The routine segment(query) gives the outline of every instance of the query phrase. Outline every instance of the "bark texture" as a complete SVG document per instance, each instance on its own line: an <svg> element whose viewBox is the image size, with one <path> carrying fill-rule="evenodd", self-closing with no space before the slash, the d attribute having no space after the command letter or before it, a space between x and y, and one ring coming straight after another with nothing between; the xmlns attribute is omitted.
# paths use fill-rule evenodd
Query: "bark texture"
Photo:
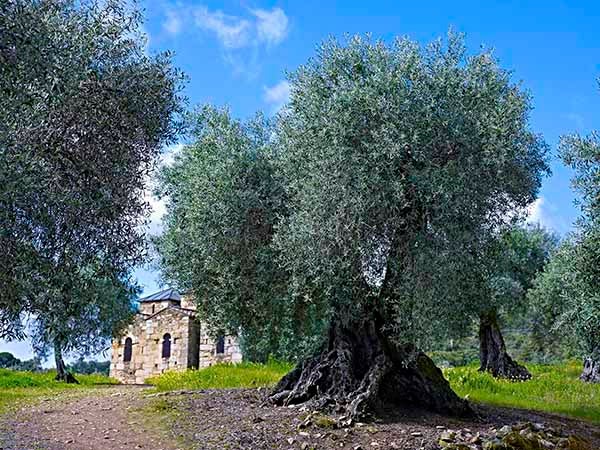
<svg viewBox="0 0 600 450"><path fill-rule="evenodd" d="M522 381L530 379L531 375L527 369L513 360L507 353L504 340L497 320L497 316L495 312L491 312L480 315L479 339L480 343L480 371L489 371L494 377L510 379L517 381Z"/></svg>
<svg viewBox="0 0 600 450"><path fill-rule="evenodd" d="M584 360L584 365L582 373L580 377L581 381L596 383L600 383L600 360L590 356Z"/></svg>
<svg viewBox="0 0 600 450"><path fill-rule="evenodd" d="M62 349L59 343L54 343L54 352L56 368L56 375L55 380L64 382L69 383L80 384L77 380L67 369L62 356Z"/></svg>
<svg viewBox="0 0 600 450"><path fill-rule="evenodd" d="M331 325L327 344L318 354L305 360L283 378L276 387L271 397L272 402L279 405L287 405L311 402L317 409L328 409L343 413L354 419L367 417L386 405L396 405L408 407L422 407L439 412L455 415L471 415L472 411L468 403L453 392L441 372L427 356L410 345L397 345L382 333L374 320L367 320L349 326Z"/></svg>

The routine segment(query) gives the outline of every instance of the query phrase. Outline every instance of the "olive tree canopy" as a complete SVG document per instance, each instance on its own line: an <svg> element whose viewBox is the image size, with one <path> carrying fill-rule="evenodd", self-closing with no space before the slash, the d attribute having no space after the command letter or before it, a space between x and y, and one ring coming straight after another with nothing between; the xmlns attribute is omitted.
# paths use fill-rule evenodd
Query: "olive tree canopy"
<svg viewBox="0 0 600 450"><path fill-rule="evenodd" d="M274 236L284 268L291 273L304 304L326 305L331 322L329 336L320 353L305 362L280 382L274 400L288 405L316 397L325 404L333 402L348 408L351 414L359 414L384 400L401 403L415 400L434 409L461 412L462 406L444 381L427 357L414 347L435 325L459 319L473 308L465 294L472 286L467 262L477 258L494 233L535 198L545 171L547 146L529 127L530 98L488 52L467 56L462 37L451 33L445 45L441 39L424 48L407 39L397 39L390 45L357 35L344 45L332 39L319 48L316 56L290 76L291 100L279 123L282 177L286 180L288 214Z"/></svg>
<svg viewBox="0 0 600 450"><path fill-rule="evenodd" d="M339 408L358 418L386 402L415 404L450 413L469 413L469 406L453 393L441 373L418 348L439 328L468 322L476 306L469 263L478 259L491 239L535 198L545 171L546 144L529 127L530 98L487 51L468 57L461 36L450 34L446 43L440 40L424 48L405 38L388 44L357 35L343 44L331 39L320 46L315 57L290 75L291 98L273 128L236 122L227 114L210 108L203 110L192 143L163 175L161 193L169 199L165 233L157 242L165 275L193 291L200 306L232 325L247 323L291 329L289 323L310 324L296 336L309 335L325 327L320 348L280 381L271 398L276 404L292 404L314 400L318 406Z"/></svg>
<svg viewBox="0 0 600 450"><path fill-rule="evenodd" d="M144 243L143 216L149 211L143 195L147 179L163 146L174 140L177 130L182 75L173 67L168 53L151 56L146 53L146 41L141 31L142 16L125 1L17 0L0 3L0 249L0 338L22 337L21 320L23 313L38 314L81 310L69 307L69 302L85 301L76 299L68 275L93 270L98 278L108 280L117 288L143 256ZM48 295L56 295L53 310L47 311ZM40 320L53 320L48 315Z"/></svg>

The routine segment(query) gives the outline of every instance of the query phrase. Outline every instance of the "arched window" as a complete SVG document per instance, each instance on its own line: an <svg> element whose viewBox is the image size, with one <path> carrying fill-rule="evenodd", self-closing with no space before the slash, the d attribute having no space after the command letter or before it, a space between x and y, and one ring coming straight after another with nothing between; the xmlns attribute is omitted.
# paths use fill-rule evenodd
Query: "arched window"
<svg viewBox="0 0 600 450"><path fill-rule="evenodd" d="M219 354L223 354L225 351L225 341L223 336L219 336L217 340L216 347L216 353Z"/></svg>
<svg viewBox="0 0 600 450"><path fill-rule="evenodd" d="M126 362L130 362L132 358L132 340L129 336L125 341L124 348L124 352L123 361Z"/></svg>
<svg viewBox="0 0 600 450"><path fill-rule="evenodd" d="M163 336L162 351L162 358L169 358L171 354L171 336L168 332Z"/></svg>

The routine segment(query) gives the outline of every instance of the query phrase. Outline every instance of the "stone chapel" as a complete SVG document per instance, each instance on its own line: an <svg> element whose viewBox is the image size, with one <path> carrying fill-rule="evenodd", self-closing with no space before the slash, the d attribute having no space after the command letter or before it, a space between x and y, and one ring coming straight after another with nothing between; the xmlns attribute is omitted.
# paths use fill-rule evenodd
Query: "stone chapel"
<svg viewBox="0 0 600 450"><path fill-rule="evenodd" d="M195 303L188 297L180 294L173 289L167 289L139 300L140 308L132 323L121 337L113 339L110 372L110 376L125 384L143 384L146 378L163 373L168 370L183 370L191 368L203 368L219 362L241 362L242 356L237 338L233 336L220 336L215 340L208 334L206 326L197 319Z"/></svg>

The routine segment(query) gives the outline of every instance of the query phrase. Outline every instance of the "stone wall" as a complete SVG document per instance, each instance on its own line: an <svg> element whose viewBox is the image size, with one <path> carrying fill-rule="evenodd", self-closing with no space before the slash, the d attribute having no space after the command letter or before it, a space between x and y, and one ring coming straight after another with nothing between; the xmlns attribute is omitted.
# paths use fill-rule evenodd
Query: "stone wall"
<svg viewBox="0 0 600 450"><path fill-rule="evenodd" d="M237 338L233 336L224 336L224 353L217 353L217 343L215 339L208 334L208 328L205 324L201 324L200 341L200 366L201 368L210 366L217 363L237 363L242 361L242 355Z"/></svg>
<svg viewBox="0 0 600 450"><path fill-rule="evenodd" d="M189 367L190 345L197 341L198 328L190 325L194 317L176 308L169 308L151 318L139 315L123 336L113 341L111 365L111 376L125 383L131 383L142 384L146 378L160 374L167 370L183 370ZM132 357L130 362L123 362L125 343L127 338L132 338ZM164 338L167 333L170 334L171 350L169 358L162 358L162 351Z"/></svg>
<svg viewBox="0 0 600 450"><path fill-rule="evenodd" d="M156 311L161 310L153 315L139 313L121 338L113 340L110 375L123 383L132 384L143 384L148 377L159 375L167 370L184 370L188 368L202 368L221 362L233 363L242 362L242 356L237 339L233 336L224 337L223 353L217 353L217 341L208 334L208 327L196 321L193 310L179 308L174 302L154 302ZM167 333L171 336L171 350L169 358L162 358L163 339ZM132 353L130 362L124 362L125 343L128 337L132 340ZM142 305L144 310L150 310L151 301Z"/></svg>
<svg viewBox="0 0 600 450"><path fill-rule="evenodd" d="M185 294L181 296L181 303L180 305L182 309L196 310L196 304L193 297L189 294Z"/></svg>
<svg viewBox="0 0 600 450"><path fill-rule="evenodd" d="M140 313L148 315L153 315L170 306L173 307L179 307L178 303L172 300L162 300L164 301L146 302L140 302Z"/></svg>

